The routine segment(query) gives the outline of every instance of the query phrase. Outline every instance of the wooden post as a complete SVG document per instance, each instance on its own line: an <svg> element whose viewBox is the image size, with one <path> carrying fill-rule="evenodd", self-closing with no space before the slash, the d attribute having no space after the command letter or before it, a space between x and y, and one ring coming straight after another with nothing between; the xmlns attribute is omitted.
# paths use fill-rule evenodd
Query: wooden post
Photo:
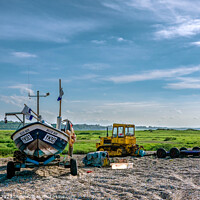
<svg viewBox="0 0 200 200"><path fill-rule="evenodd" d="M39 116L39 91L37 91L37 116ZM38 119L37 121L39 121Z"/></svg>

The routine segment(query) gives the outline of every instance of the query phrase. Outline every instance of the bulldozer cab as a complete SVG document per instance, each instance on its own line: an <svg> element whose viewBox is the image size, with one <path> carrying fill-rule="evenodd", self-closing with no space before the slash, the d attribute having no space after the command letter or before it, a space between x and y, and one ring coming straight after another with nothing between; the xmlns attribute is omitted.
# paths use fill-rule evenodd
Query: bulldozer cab
<svg viewBox="0 0 200 200"><path fill-rule="evenodd" d="M96 143L97 152L98 151L107 151L109 154L109 156L118 156L135 155L136 150L138 149L138 145L136 144L135 129L135 125L133 124L118 124L114 123L113 126L112 132L112 136L108 136L108 132L107 135L107 137L100 137L100 143Z"/></svg>
<svg viewBox="0 0 200 200"><path fill-rule="evenodd" d="M134 136L135 134L135 125L131 124L113 124L112 137L115 138L122 138L128 136Z"/></svg>

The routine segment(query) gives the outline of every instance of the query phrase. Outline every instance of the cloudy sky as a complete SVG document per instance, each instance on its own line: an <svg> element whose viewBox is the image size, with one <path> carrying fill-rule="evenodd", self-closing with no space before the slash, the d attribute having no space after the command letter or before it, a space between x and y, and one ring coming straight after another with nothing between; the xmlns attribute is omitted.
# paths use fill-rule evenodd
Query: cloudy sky
<svg viewBox="0 0 200 200"><path fill-rule="evenodd" d="M78 0L5 0L0 0L0 119L4 118L4 112L21 111L25 102L36 111L36 98L28 98L28 92L35 96L37 89L42 95L49 91L51 96L40 99L40 113L50 122L55 122L58 114L58 79L61 78L64 91L62 111L63 118L71 119L73 123L108 124L115 122L133 123L137 125L180 127L200 127L200 1L196 0Z"/></svg>

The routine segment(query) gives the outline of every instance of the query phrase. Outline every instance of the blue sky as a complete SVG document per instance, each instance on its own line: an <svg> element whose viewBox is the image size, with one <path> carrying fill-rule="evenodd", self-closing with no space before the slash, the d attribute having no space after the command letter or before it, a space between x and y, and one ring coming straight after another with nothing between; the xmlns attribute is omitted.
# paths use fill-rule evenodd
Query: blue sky
<svg viewBox="0 0 200 200"><path fill-rule="evenodd" d="M0 119L4 118L4 112L21 111L25 102L36 111L36 99L28 97L28 93L35 94L38 89L42 95L49 91L51 96L40 99L40 114L50 122L55 122L58 114L58 104L56 100L58 95L58 79L61 78L64 91L62 111L63 118L71 119L73 123L110 124L114 122L133 123L137 125L180 127L200 127L200 78L200 2L185 0L181 1L175 0L76 0L41 0L0 0Z"/></svg>

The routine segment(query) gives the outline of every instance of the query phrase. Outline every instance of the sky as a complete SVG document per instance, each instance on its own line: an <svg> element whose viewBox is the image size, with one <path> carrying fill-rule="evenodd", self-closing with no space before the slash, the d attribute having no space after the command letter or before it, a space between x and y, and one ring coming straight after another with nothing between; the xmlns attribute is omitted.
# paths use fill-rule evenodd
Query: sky
<svg viewBox="0 0 200 200"><path fill-rule="evenodd" d="M195 0L76 0L0 0L0 121L4 118L6 112L21 112L25 103L36 112L36 97L28 98L28 93L35 96L38 90L43 94L49 92L51 96L40 98L40 115L49 122L55 123L59 109L59 101L57 103L59 79L61 79L64 92L62 103L62 119L69 119L75 124L82 123L108 125L114 123L132 123L136 125L178 127L200 127L200 17L200 1ZM16 120L9 116L8 120Z"/></svg>

